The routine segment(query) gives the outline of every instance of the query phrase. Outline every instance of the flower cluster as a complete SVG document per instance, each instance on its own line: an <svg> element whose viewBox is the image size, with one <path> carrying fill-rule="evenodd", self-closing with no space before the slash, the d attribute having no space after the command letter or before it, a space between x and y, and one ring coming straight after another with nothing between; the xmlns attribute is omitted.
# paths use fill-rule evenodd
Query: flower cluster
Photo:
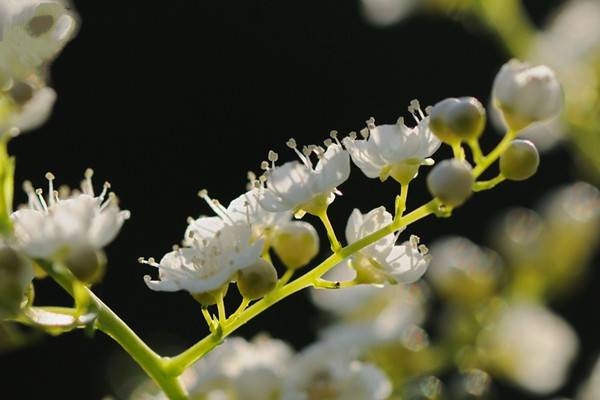
<svg viewBox="0 0 600 400"><path fill-rule="evenodd" d="M443 392L439 373L457 365L471 394L485 393L490 376L503 377L533 392L547 393L560 385L577 350L577 338L568 325L541 305L561 283L577 277L570 267L589 255L581 245L554 246L559 232L572 232L573 241L591 241L598 229L598 193L583 183L561 191L548 204L547 230L532 223L515 234L514 221L501 223L499 253L516 265L526 257L525 276L539 279L538 292L528 297L521 292L521 272L514 272L514 283L501 285L502 263L498 254L459 237L447 238L433 246L433 256L414 233L400 240L409 225L429 215L448 217L476 192L490 189L505 180L518 181L532 177L540 162L535 144L517 138L525 128L556 118L563 104L562 89L551 68L510 61L499 71L492 88L493 104L508 130L502 140L488 155L478 145L486 124L486 109L473 97L447 98L424 110L416 99L407 108L416 123L409 127L401 117L396 123L376 125L374 118L367 119L365 128L344 136L333 130L324 142L300 147L294 138L286 143L299 159L278 164L280 155L270 150L258 176L250 171L247 190L225 206L202 189L198 194L214 214L190 219L180 242L159 260L142 258L138 261L158 269L158 277L143 276L148 289L161 292L186 291L198 302L211 334L175 357L161 357L153 351L90 290L104 276L106 261L105 247L113 241L129 217L106 182L99 194L93 189L93 170L86 170L80 189L55 188L55 175L47 173L48 193L25 181L28 203L12 211L14 159L9 158L5 143L18 131L35 127L49 115L56 94L44 84L47 66L73 36L78 26L73 12L64 0L0 0L0 257L0 318L33 326L55 335L75 328L100 329L117 340L149 374L168 398L193 398L312 400L385 400L391 396L436 398ZM315 304L337 319L321 332L319 340L297 354L284 342L261 336L249 342L241 338L226 339L237 329L280 300L308 287ZM392 209L380 205L365 213L354 208L347 221L344 241L340 242L327 214L351 174L352 163L368 178L397 183L398 192ZM74 308L34 306L34 279L50 276L74 297ZM445 300L440 324L448 334L437 347L428 336L426 320L430 288ZM407 211L408 188L421 172L428 166L426 185L433 198L420 207ZM307 267L323 250L312 217L322 222L332 253L313 268ZM242 299L236 311L228 313L224 299L234 282ZM546 254L564 261L542 272L540 259ZM450 147L453 157L436 163L433 158L443 144ZM497 161L500 173L490 180L479 179ZM537 251L524 251L517 245L524 240ZM560 352L547 351L555 341L562 344ZM379 1L379 8L385 11L391 2ZM148 397L146 387L134 396Z"/></svg>

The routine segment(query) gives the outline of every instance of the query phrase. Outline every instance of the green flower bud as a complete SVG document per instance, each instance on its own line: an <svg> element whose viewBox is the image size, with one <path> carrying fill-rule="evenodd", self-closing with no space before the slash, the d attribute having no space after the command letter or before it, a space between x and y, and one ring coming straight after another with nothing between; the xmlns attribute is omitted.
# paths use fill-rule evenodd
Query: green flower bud
<svg viewBox="0 0 600 400"><path fill-rule="evenodd" d="M30 263L14 249L8 246L2 246L0 249L0 319L13 316L19 311L22 302L29 284L33 278L33 269Z"/></svg>
<svg viewBox="0 0 600 400"><path fill-rule="evenodd" d="M272 246L276 254L283 264L289 269L297 269L305 266L318 254L319 248L319 237L315 229L311 224L301 221L293 221L278 229L273 240Z"/></svg>
<svg viewBox="0 0 600 400"><path fill-rule="evenodd" d="M197 301L203 306L208 307L216 304L221 296L225 297L228 291L229 283L226 284L226 285L218 289L203 293L192 294L192 297Z"/></svg>
<svg viewBox="0 0 600 400"><path fill-rule="evenodd" d="M243 297L251 300L255 300L260 298L274 289L278 280L277 272L271 263L263 259L259 259L256 263L239 271L238 273L237 282L238 288Z"/></svg>
<svg viewBox="0 0 600 400"><path fill-rule="evenodd" d="M540 160L537 149L531 141L525 140L513 140L510 144L506 151L500 158L500 171L504 177L510 180L519 181L527 179L536 173Z"/></svg>
<svg viewBox="0 0 600 400"><path fill-rule="evenodd" d="M433 196L438 198L446 205L453 207L460 206L469 198L472 193L472 186L474 182L471 166L465 161L453 159L443 161L434 167L427 177L427 185L430 192Z"/></svg>
<svg viewBox="0 0 600 400"><path fill-rule="evenodd" d="M450 145L455 144L463 140L474 140L480 137L485 126L486 115L485 110L481 103L475 97L463 97L461 98L448 98L434 105L430 114L430 127L434 134L442 141Z"/></svg>
<svg viewBox="0 0 600 400"><path fill-rule="evenodd" d="M106 258L104 252L87 245L83 245L71 249L65 261L65 264L77 279L82 282L88 284L94 284L101 280L104 275L106 264Z"/></svg>

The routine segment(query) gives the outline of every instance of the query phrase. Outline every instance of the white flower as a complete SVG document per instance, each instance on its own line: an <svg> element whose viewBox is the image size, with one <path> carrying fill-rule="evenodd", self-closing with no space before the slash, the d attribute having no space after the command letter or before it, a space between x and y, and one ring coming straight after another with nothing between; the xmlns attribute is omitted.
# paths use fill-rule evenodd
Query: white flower
<svg viewBox="0 0 600 400"><path fill-rule="evenodd" d="M291 211L273 212L267 211L258 204L258 189L252 189L232 201L226 209L220 206L217 201L209 198L206 193L202 192L203 198L217 213L218 217L202 217L194 221L190 220L188 228L186 232L186 239L193 230L194 232L202 237L210 236L223 227L226 223L245 223L251 226L254 238L261 238L268 239L289 222L292 216Z"/></svg>
<svg viewBox="0 0 600 400"><path fill-rule="evenodd" d="M116 196L112 193L107 193L110 186L107 182L99 196L95 196L91 179L94 172L89 168L85 174L85 178L81 186L82 193L74 191L68 196L68 189L61 195L54 190L53 184L54 176L49 173L45 176L49 181L49 192L46 200L42 195L41 188L34 191L30 183L26 182L24 186L29 198L29 204L14 212L11 216L14 227L14 234L18 243L29 256L44 258L57 256L61 253L82 246L88 246L100 250L114 239L118 233L125 220L129 218L129 211L121 211L118 206Z"/></svg>
<svg viewBox="0 0 600 400"><path fill-rule="evenodd" d="M350 172L349 155L338 142L334 143L327 141L326 150L319 146L308 146L303 149L303 153L297 150L295 140L291 139L287 142L289 147L295 150L302 162L292 161L279 166L274 166L278 156L273 152L269 152L270 168L267 162L262 163L266 171L266 179L262 179L264 183L260 185L258 199L259 203L265 210L273 212L289 211L298 212L300 217L305 212L317 215L325 211L326 207L335 199L335 193L339 193L336 188L348 179ZM314 152L320 160L313 166L310 156Z"/></svg>
<svg viewBox="0 0 600 400"><path fill-rule="evenodd" d="M249 225L241 223L221 226L211 237L203 237L199 235L193 235L191 247L178 248L168 253L157 263L152 259L139 261L159 268L159 281L151 280L150 276L144 277L146 283L149 288L156 291L174 291L185 290L193 295L209 292L220 288L233 279L236 272L252 265L260 258L263 248L263 240L252 241L252 231Z"/></svg>
<svg viewBox="0 0 600 400"><path fill-rule="evenodd" d="M56 93L51 87L43 87L39 89L32 89L31 96L24 104L18 104L10 110L5 121L0 125L0 137L3 133L8 132L13 135L17 134L21 132L36 129L48 119L54 106L56 99Z"/></svg>
<svg viewBox="0 0 600 400"><path fill-rule="evenodd" d="M291 366L286 380L283 400L315 400L319 399L338 400L383 400L388 398L391 394L392 389L391 384L383 372L373 365L359 362L354 359L353 355L342 346L337 346L329 341L312 345L300 353Z"/></svg>
<svg viewBox="0 0 600 400"><path fill-rule="evenodd" d="M254 236L253 226L249 224L251 208L249 203L240 204L240 199L233 200L231 210L226 209L217 201L210 198L204 189L199 194L217 215L212 217L201 217L196 220L190 219L183 242L184 248L177 248L166 254L158 264L151 258L147 260L140 258L140 262L159 268L159 281L153 281L149 275L144 277L146 284L150 289L158 291L174 291L185 290L193 295L207 293L219 289L232 280L238 271L251 266L257 262L263 252L264 238ZM245 215L238 207L246 207ZM259 215L266 216L267 213L255 214L256 219ZM277 221L276 217L264 221Z"/></svg>
<svg viewBox="0 0 600 400"><path fill-rule="evenodd" d="M351 267L357 271L357 281L364 283L411 283L419 279L424 273L430 261L426 247L418 244L419 240L415 235L411 236L410 240L399 245L395 245L398 236L392 233L364 248L350 258L349 263ZM346 237L349 244L354 243L374 232L390 224L393 218L383 207L379 207L364 215L356 208L349 218L346 228Z"/></svg>
<svg viewBox="0 0 600 400"><path fill-rule="evenodd" d="M567 378L569 369L575 358L578 348L578 340L574 331L564 320L547 309L537 305L522 304L510 306L500 314L496 323L489 327L482 342L492 365L494 369L521 386L530 391L540 394L548 394L561 387Z"/></svg>
<svg viewBox="0 0 600 400"><path fill-rule="evenodd" d="M227 393L223 399L250 400L262 400L276 398L281 395L282 383L293 355L293 351L285 342L267 337L263 335L259 335L250 342L238 337L228 339L205 357L197 362L185 372L183 379L191 396L209 396L217 392Z"/></svg>
<svg viewBox="0 0 600 400"><path fill-rule="evenodd" d="M494 81L492 93L494 103L502 112L506 123L512 130L520 130L534 122L545 121L559 114L563 104L563 92L561 86L553 72L550 68L544 65L533 66L513 59L502 66Z"/></svg>
<svg viewBox="0 0 600 400"><path fill-rule="evenodd" d="M365 140L356 140L354 135L343 139L343 143L350 154L354 163L358 166L367 177L385 180L390 176L401 183L406 184L417 175L419 166L425 164L430 166L433 162L430 158L440 146L441 142L429 128L429 118L424 115L417 101L413 100L409 109L418 124L414 128L408 128L401 117L395 125L384 125L376 126L373 119L367 120L368 130L360 131Z"/></svg>
<svg viewBox="0 0 600 400"><path fill-rule="evenodd" d="M0 6L0 71L7 76L20 79L26 78L45 63L50 62L71 38L76 30L76 16L62 0L4 0Z"/></svg>

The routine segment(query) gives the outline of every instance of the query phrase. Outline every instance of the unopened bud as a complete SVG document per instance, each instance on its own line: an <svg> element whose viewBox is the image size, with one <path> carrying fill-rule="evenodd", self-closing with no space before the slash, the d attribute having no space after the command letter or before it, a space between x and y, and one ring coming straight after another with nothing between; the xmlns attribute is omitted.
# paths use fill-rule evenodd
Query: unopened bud
<svg viewBox="0 0 600 400"><path fill-rule="evenodd" d="M464 97L462 98L448 98L434 105L430 114L430 127L434 134L442 141L451 145L464 140L477 139L482 133L485 126L485 110L481 103L474 97Z"/></svg>
<svg viewBox="0 0 600 400"><path fill-rule="evenodd" d="M238 288L242 296L250 300L255 300L260 298L274 289L278 280L277 272L272 264L263 259L260 259L252 265L243 269L238 272L237 282Z"/></svg>
<svg viewBox="0 0 600 400"><path fill-rule="evenodd" d="M536 147L531 141L525 140L515 140L510 143L508 148L500 158L500 171L504 177L510 180L519 181L527 179L536 173L540 162L539 154Z"/></svg>
<svg viewBox="0 0 600 400"><path fill-rule="evenodd" d="M13 316L19 311L24 296L28 286L33 278L33 269L30 263L14 249L8 246L2 246L0 249L0 319Z"/></svg>
<svg viewBox="0 0 600 400"><path fill-rule="evenodd" d="M277 231L272 244L273 249L283 264L289 269L297 269L305 266L318 254L319 248L319 237L315 229L311 224L301 221L294 221L287 224Z"/></svg>
<svg viewBox="0 0 600 400"><path fill-rule="evenodd" d="M472 193L472 187L474 180L471 166L465 161L453 159L443 161L434 167L427 177L427 185L430 192L433 196L438 198L446 205L453 207L460 206L469 198Z"/></svg>
<svg viewBox="0 0 600 400"><path fill-rule="evenodd" d="M563 91L553 71L545 65L532 66L517 60L512 60L502 66L495 79L492 92L494 105L501 110L506 123L513 130L517 131L522 129L534 122L547 120L557 115L562 107L563 103Z"/></svg>
<svg viewBox="0 0 600 400"><path fill-rule="evenodd" d="M104 252L87 245L72 248L65 261L65 264L77 279L82 282L88 284L94 284L101 280L104 275L106 264L106 258Z"/></svg>
<svg viewBox="0 0 600 400"><path fill-rule="evenodd" d="M203 306L206 307L214 305L218 302L220 298L225 296L227 294L229 286L229 282L222 287L208 292L200 293L195 293L191 296Z"/></svg>

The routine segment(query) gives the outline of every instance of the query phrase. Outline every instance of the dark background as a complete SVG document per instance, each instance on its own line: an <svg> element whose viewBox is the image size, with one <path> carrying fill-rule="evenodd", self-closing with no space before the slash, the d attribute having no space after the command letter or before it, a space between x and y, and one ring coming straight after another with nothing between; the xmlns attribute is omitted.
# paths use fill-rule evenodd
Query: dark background
<svg viewBox="0 0 600 400"><path fill-rule="evenodd" d="M362 128L370 115L382 122L392 122L403 115L410 100L418 97L425 106L449 96L474 95L486 103L495 73L508 56L477 24L460 24L447 18L419 15L389 29L376 29L362 22L357 1L322 0L288 1L229 1L172 0L168 1L75 1L83 22L79 34L52 66L52 83L59 95L52 119L42 128L13 140L9 148L17 157L17 183L30 178L36 186L45 185L43 174L50 169L60 183L78 184L86 167L95 168L97 188L107 179L132 216L115 242L107 250L110 262L107 277L95 290L150 345L167 355L183 349L207 334L197 303L184 293L171 294L150 292L141 277L154 271L135 262L139 256L161 257L184 234L186 216L210 212L195 194L202 187L226 204L244 190L246 170L256 170L270 148L279 152L282 160L295 158L283 143L291 136L302 144L322 141L332 128L344 133ZM112 341L99 332L92 341L79 331L54 338L49 337L36 346L0 356L1 392L14 394L6 398L53 398L98 399L107 394L121 396L128 376L139 372ZM484 244L487 224L499 211L513 205L533 206L546 190L578 177L565 149L544 156L539 173L526 183L509 183L474 198L448 220L427 219L410 228L427 243L446 233L462 234ZM299 349L314 339L319 317L304 293L285 300L240 330L247 338L265 329ZM598 315L589 307L600 300L592 288L600 286L600 275L595 273L568 303L554 307L574 325L582 341L582 353L574 369L574 377L560 395L570 395L586 374L599 346ZM391 207L397 187L390 182L381 184L354 170L353 179L341 187L344 194L332 207L332 220L341 232L352 207L366 211L383 203ZM69 299L50 281L37 282L39 304L69 304ZM526 1L536 23L541 23L558 1ZM421 180L411 192L409 208L428 199ZM502 398L529 398L524 394L498 384ZM499 138L489 128L483 144L488 150ZM17 203L26 199L18 192Z"/></svg>

